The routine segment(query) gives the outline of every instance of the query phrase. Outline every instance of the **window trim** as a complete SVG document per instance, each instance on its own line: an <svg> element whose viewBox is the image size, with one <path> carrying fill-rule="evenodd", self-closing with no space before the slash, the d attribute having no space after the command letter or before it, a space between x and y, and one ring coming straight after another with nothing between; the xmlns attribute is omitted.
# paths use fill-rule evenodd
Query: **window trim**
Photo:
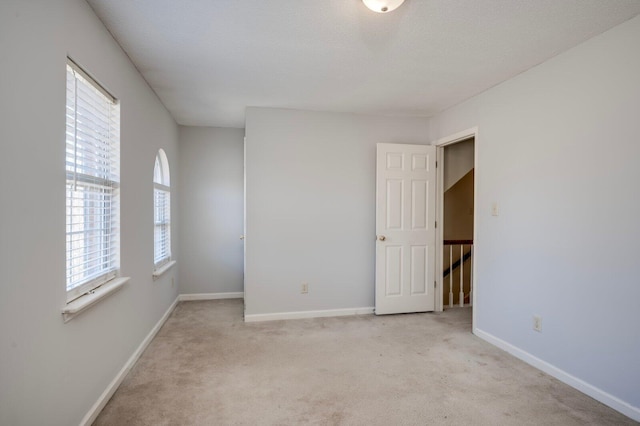
<svg viewBox="0 0 640 426"><path fill-rule="evenodd" d="M110 281L103 283L99 286L82 295L83 296L67 303L62 311L64 323L69 321L87 309L123 287L130 279L130 277L121 277L119 278L115 278Z"/></svg>
<svg viewBox="0 0 640 426"><path fill-rule="evenodd" d="M176 260L169 260L169 261L155 268L152 274L154 280L157 279L170 269L176 264Z"/></svg>
<svg viewBox="0 0 640 426"><path fill-rule="evenodd" d="M113 103L118 104L119 102L117 98L115 97L94 78L81 68L74 60L67 56L67 64L76 72L81 75L84 79L88 81L99 91Z"/></svg>

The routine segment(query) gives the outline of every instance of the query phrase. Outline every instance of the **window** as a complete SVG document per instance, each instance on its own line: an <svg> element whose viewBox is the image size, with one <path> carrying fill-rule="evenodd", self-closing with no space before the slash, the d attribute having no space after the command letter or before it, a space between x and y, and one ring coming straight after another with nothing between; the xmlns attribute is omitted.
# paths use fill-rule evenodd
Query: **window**
<svg viewBox="0 0 640 426"><path fill-rule="evenodd" d="M161 148L156 156L154 170L154 260L155 268L157 269L170 262L171 258L170 225L170 178L168 161L165 153Z"/></svg>
<svg viewBox="0 0 640 426"><path fill-rule="evenodd" d="M67 300L71 301L116 277L119 267L119 158L120 109L117 100L69 59L67 65L66 128L66 278Z"/></svg>

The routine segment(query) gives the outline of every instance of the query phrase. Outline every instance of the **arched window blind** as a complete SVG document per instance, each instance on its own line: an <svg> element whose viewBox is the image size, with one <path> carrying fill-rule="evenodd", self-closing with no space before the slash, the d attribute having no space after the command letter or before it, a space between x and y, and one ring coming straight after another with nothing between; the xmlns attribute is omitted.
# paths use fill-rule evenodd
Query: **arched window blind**
<svg viewBox="0 0 640 426"><path fill-rule="evenodd" d="M119 155L120 109L117 100L69 59L67 64L66 121L66 285L68 300L72 300L115 277L119 267Z"/></svg>
<svg viewBox="0 0 640 426"><path fill-rule="evenodd" d="M171 223L170 216L170 178L169 167L166 155L161 148L156 156L154 170L154 263L156 268L163 266L171 260L171 250L170 227Z"/></svg>

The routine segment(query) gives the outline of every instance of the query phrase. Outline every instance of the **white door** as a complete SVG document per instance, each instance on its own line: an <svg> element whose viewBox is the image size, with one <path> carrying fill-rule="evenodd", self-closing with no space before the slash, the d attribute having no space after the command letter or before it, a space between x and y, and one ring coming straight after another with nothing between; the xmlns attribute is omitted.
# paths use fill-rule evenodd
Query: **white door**
<svg viewBox="0 0 640 426"><path fill-rule="evenodd" d="M433 311L435 306L435 210L436 148L432 146L393 144L377 144L377 172L376 191L377 195L376 216L376 283L375 314L388 314Z"/></svg>

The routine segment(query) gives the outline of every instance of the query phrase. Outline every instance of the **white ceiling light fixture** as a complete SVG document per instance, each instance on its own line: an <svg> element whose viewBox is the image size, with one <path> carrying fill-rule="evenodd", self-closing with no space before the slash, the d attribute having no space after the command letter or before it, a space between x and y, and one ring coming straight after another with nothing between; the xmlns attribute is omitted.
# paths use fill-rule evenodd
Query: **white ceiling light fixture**
<svg viewBox="0 0 640 426"><path fill-rule="evenodd" d="M363 0L363 3L371 10L378 13L385 13L390 12L394 10L400 6L405 0Z"/></svg>

